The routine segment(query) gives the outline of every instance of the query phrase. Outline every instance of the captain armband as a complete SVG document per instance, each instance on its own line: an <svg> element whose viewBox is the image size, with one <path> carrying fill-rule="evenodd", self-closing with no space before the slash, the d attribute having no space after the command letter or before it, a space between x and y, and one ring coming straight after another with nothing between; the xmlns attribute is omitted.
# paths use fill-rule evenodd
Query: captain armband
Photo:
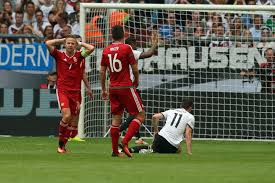
<svg viewBox="0 0 275 183"><path fill-rule="evenodd" d="M86 49L84 49L81 51L81 55L84 57L90 56L89 55L88 53L87 55Z"/></svg>

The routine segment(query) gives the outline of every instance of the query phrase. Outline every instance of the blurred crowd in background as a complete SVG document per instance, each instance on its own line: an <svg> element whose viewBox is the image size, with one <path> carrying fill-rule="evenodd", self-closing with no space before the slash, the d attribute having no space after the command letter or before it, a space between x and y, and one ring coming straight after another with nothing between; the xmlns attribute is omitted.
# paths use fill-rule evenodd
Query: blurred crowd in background
<svg viewBox="0 0 275 183"><path fill-rule="evenodd" d="M134 9L129 10L113 9L108 11L105 9L94 9L85 12L86 20L84 29L86 42L92 43L101 48L108 44L111 40L109 36L111 27L117 24L125 25L125 37L133 37L136 41L138 47L147 48L151 46L151 33L154 31L158 32L159 41L158 42L159 46L172 47L181 47L196 46L196 52L201 53L201 46L214 47L226 47L259 48L263 53L269 49L270 54L264 57L270 57L272 64L274 59L275 39L275 13L266 11L252 12L235 12L202 11L156 10L152 9L148 10ZM80 35L80 3L132 3L173 4L220 4L243 5L260 5L275 6L275 0L127 0L41 0L0 0L0 43L23 43L44 42L51 39L62 38L69 34ZM246 72L243 72L242 76L246 76Z"/></svg>
<svg viewBox="0 0 275 183"><path fill-rule="evenodd" d="M252 47L272 47L274 43L266 40L271 37L275 37L275 16L267 12L259 14L246 14L226 13L204 12L195 11L189 12L184 11L180 12L174 11L167 12L157 11L147 12L138 10L125 12L121 15L121 10L114 10L118 15L110 16L109 22L111 22L109 27L119 23L124 23L128 31L129 35L135 35L138 43L143 43L147 44L151 40L147 40L146 36L140 37L138 35L150 35L150 30L155 29L159 32L160 44L170 45L174 46L181 45L189 45L196 44L184 39L187 37L216 37L239 36L250 39L239 41L213 41L205 44L210 47L221 46ZM3 0L1 5L2 9L0 12L0 32L1 36L0 43L31 43L34 41L43 41L55 38L62 38L69 34L73 34L80 35L80 26L79 22L80 10L80 3L149 3L172 4L226 4L249 5L275 5L275 0L188 0L137 0L121 1L113 0L111 1L105 0L12 0ZM99 45L104 42L104 35L106 35L106 20L104 11L97 11L90 14L85 27L86 31L86 39L91 39L90 42L95 42ZM4 38L6 34L13 35L33 35L40 39L28 39L23 37L19 39L9 38ZM117 18L121 18L121 21L112 22L111 18Z"/></svg>
<svg viewBox="0 0 275 183"><path fill-rule="evenodd" d="M214 37L241 36L244 38L251 38L250 41L214 41L207 43L209 47L220 46L255 47L272 47L274 43L266 40L268 38L275 37L275 15L265 12L259 14L202 12L196 11L188 12L184 11L180 12L174 11L165 12L159 11L155 11L147 12L138 10L125 12L121 16L121 10L114 10L113 14L120 11L120 15L114 15L113 17L119 17L123 20L113 22L109 20L111 26L117 23L124 23L128 29L129 35L136 35L138 42L151 42L142 38L139 39L138 35L150 35L150 30L155 29L159 32L160 42L166 45L186 45L195 44L189 41L185 42L187 37ZM69 34L75 34L80 35L80 26L79 21L80 3L149 3L172 4L226 4L249 5L275 5L275 0L188 0L120 0L95 0L3 0L0 5L1 9L0 14L0 43L30 43L37 40L42 41L55 38L62 38ZM105 16L106 12L102 11L98 11L90 14L85 27L86 37L99 44L104 41L104 36L106 32L105 26L107 22ZM33 35L40 39L35 40L23 38L19 39L7 38L2 35Z"/></svg>

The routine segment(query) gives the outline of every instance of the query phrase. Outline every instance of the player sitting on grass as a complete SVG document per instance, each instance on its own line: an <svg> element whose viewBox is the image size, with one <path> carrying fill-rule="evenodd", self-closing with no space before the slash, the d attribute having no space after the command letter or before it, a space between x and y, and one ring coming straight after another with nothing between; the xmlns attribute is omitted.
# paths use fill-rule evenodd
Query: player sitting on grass
<svg viewBox="0 0 275 183"><path fill-rule="evenodd" d="M185 133L186 147L186 154L191 156L192 152L191 146L192 140L192 130L194 129L194 125L195 121L194 116L190 113L192 109L193 105L193 101L189 99L182 101L182 108L168 110L164 112L158 113L153 115L152 121L153 121L154 136L153 145L147 145L135 146L128 149L132 153L148 152L165 153L181 153L181 142L183 139ZM159 120L162 120L163 118L166 122L163 128L158 132L158 126Z"/></svg>

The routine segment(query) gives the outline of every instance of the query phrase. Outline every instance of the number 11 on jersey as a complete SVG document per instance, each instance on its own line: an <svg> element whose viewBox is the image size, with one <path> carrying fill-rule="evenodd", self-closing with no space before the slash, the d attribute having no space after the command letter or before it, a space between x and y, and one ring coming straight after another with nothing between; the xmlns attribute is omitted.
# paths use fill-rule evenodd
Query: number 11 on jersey
<svg viewBox="0 0 275 183"><path fill-rule="evenodd" d="M182 114L179 114L179 117L175 126L175 128L177 128L181 120L182 116ZM171 125L172 127L178 115L178 113L174 113L174 117L171 123Z"/></svg>
<svg viewBox="0 0 275 183"><path fill-rule="evenodd" d="M111 72L120 72L122 69L122 64L120 60L118 59L117 58L117 53L115 53L114 56L114 58L112 58L112 54L108 54L109 61L110 65Z"/></svg>

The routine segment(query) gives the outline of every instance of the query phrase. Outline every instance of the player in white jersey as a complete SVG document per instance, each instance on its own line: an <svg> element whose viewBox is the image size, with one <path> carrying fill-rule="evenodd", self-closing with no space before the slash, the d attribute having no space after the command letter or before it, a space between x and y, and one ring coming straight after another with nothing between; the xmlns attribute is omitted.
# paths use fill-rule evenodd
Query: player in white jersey
<svg viewBox="0 0 275 183"><path fill-rule="evenodd" d="M192 134L192 130L194 129L194 125L195 121L194 116L190 113L192 109L193 105L193 100L184 100L181 108L169 110L164 112L153 115L153 126L155 137L154 142L152 148L155 152L164 153L174 153L182 151L180 146L181 142L184 138L185 133L186 147L186 154L192 154L191 148ZM166 122L163 128L158 133L158 121L164 118Z"/></svg>
<svg viewBox="0 0 275 183"><path fill-rule="evenodd" d="M189 99L182 101L182 108L168 110L160 113L154 114L152 119L153 121L154 136L154 140L152 146L136 146L128 149L133 153L146 152L142 150L152 149L153 152L160 153L181 153L181 144L185 135L186 145L186 155L192 155L192 150L191 146L192 142L192 133L194 126L195 121L194 116L190 113L192 109L193 105L193 101ZM158 132L158 126L159 120L163 119L165 120L165 124L162 129Z"/></svg>
<svg viewBox="0 0 275 183"><path fill-rule="evenodd" d="M151 41L152 45L151 48L144 52L137 50L137 44L135 39L131 37L127 38L125 41L125 43L130 45L132 47L134 56L136 60L148 58L153 56L157 48L158 44L158 37L157 32L153 32L152 35ZM134 118L134 116L130 116L121 124L120 128L120 132L122 132L127 129L130 123ZM134 142L137 144L146 144L146 143L141 137L139 131L138 131L135 136L138 139ZM137 90L140 96L140 90L137 89ZM131 78L133 78L132 73L131 71ZM141 96L140 97L141 99Z"/></svg>

